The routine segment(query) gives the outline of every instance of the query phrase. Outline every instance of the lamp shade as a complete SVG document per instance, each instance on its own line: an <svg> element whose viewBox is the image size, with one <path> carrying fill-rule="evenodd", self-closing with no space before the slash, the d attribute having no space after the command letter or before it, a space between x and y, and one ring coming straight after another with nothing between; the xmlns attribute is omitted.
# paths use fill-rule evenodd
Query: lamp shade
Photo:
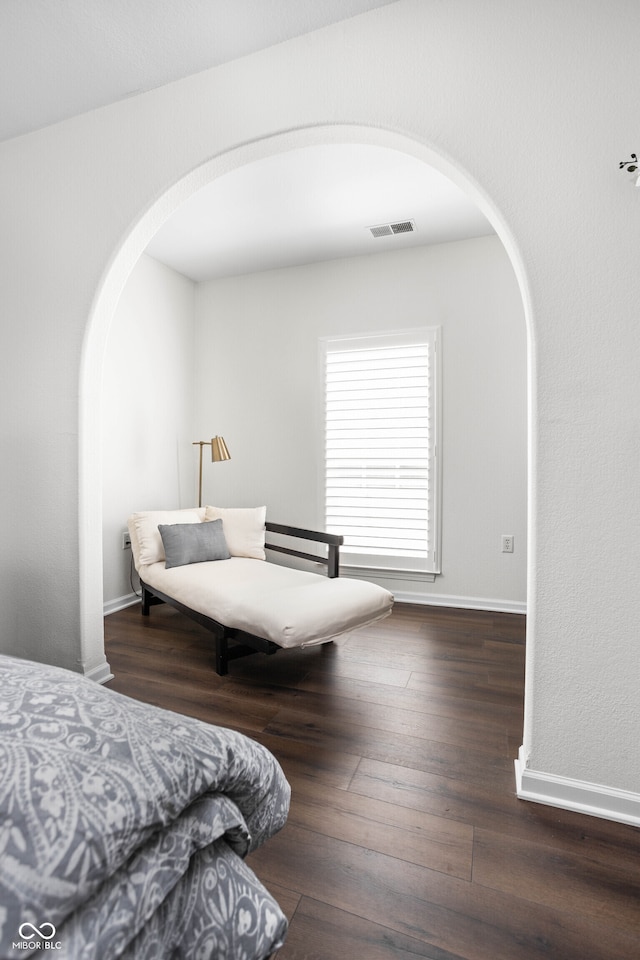
<svg viewBox="0 0 640 960"><path fill-rule="evenodd" d="M217 462L229 460L231 459L229 452L223 437L217 436L212 438L211 443L211 458L212 462Z"/></svg>

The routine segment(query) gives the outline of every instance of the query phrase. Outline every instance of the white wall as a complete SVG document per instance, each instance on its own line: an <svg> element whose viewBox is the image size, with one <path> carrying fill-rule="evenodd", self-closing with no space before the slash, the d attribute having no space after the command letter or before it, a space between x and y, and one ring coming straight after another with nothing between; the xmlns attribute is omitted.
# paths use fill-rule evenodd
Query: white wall
<svg viewBox="0 0 640 960"><path fill-rule="evenodd" d="M128 516L136 510L173 508L194 503L194 449L192 445L194 337L194 283L148 256L142 256L124 288L110 328L104 362L102 447L103 473L103 560L105 609L110 611L126 603L131 593L130 578L131 550L122 550L122 536Z"/></svg>
<svg viewBox="0 0 640 960"><path fill-rule="evenodd" d="M441 324L443 347L443 522L442 575L433 583L405 580L382 580L399 598L523 610L526 600L527 431L526 334L521 295L509 260L498 238L487 238L341 260L202 283L197 286L197 408L201 433L222 432L233 455L229 463L205 466L203 500L224 505L267 505L271 520L322 529L324 524L320 485L323 446L318 338L332 335L380 331ZM513 533L517 550L511 556L501 553L500 534Z"/></svg>
<svg viewBox="0 0 640 960"><path fill-rule="evenodd" d="M0 432L5 468L0 476L0 495L5 519L0 556L0 643L3 651L50 660L99 678L108 670L103 650L101 553L100 378L106 333L124 282L154 232L179 202L210 179L251 159L314 142L369 142L404 150L435 165L483 200L516 265L531 333L531 502L526 706L522 762L527 770L631 793L640 806L640 742L637 725L640 534L640 381L638 377L640 280L640 194L617 167L637 147L637 94L628 67L636 61L640 6L628 0L569 2L399 0L378 10L0 145L0 283L2 315Z"/></svg>

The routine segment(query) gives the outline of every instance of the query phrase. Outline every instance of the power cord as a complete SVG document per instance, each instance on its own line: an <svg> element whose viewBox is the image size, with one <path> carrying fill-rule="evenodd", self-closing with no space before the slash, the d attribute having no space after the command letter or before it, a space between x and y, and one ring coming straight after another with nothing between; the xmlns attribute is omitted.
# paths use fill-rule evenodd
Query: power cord
<svg viewBox="0 0 640 960"><path fill-rule="evenodd" d="M130 583L132 591L138 598L142 599L142 590L141 592L139 577L138 578L138 587L135 586L134 581L134 573L135 569L133 559L133 554L131 554L130 567ZM136 572L136 578L137 576L137 570Z"/></svg>

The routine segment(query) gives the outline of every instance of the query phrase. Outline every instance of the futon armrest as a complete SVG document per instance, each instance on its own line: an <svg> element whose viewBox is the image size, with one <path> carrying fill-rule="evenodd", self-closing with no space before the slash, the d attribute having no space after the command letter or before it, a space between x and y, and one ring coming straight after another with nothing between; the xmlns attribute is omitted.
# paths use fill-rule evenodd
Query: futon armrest
<svg viewBox="0 0 640 960"><path fill-rule="evenodd" d="M289 537L327 544L328 550L326 557L307 553L298 549L282 546L278 544L265 543L265 548L281 553L298 557L309 561L322 563L327 566L327 575L331 578L339 577L339 550L344 541L344 536L274 523L267 521L265 527L267 532L283 535Z"/></svg>

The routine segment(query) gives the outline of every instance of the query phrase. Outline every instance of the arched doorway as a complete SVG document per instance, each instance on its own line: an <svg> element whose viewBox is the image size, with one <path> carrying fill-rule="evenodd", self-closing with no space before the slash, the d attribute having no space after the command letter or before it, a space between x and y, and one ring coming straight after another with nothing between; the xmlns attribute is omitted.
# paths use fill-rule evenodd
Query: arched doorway
<svg viewBox="0 0 640 960"><path fill-rule="evenodd" d="M490 219L506 250L517 275L527 315L526 285L517 250L495 210L479 188L451 163L415 141L384 131L348 126L334 126L299 130L261 140L212 159L184 177L143 215L116 253L105 274L96 298L85 340L81 385L81 438L80 453L81 475L80 520L81 544L81 609L83 642L89 643L102 636L102 563L100 547L102 535L100 494L101 480L100 457L100 369L109 326L122 288L138 259L161 224L183 201L208 183L226 173L257 160L301 147L346 142L355 142L383 146L404 152L437 169L464 189Z"/></svg>

